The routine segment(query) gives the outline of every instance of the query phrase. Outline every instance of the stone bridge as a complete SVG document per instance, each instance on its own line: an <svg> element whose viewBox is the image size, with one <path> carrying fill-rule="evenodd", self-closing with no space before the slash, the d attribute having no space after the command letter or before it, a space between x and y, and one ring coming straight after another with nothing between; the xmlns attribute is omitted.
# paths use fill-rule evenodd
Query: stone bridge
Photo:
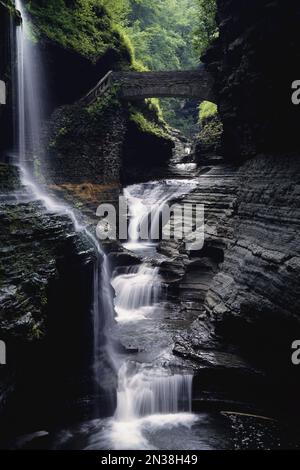
<svg viewBox="0 0 300 470"><path fill-rule="evenodd" d="M120 85L120 92L123 99L131 101L154 97L161 98L167 97L178 98L194 98L200 101L215 101L212 88L213 82L212 78L203 65L198 70L194 71L134 72L110 72L98 82L96 86L81 100L88 104L91 103L103 94L115 83Z"/></svg>

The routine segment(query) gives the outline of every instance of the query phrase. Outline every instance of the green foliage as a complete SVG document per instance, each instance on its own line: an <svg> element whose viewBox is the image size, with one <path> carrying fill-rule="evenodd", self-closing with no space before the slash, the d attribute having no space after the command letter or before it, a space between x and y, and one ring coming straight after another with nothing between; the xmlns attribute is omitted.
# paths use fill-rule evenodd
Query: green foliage
<svg viewBox="0 0 300 470"><path fill-rule="evenodd" d="M218 110L217 105L211 102L205 101L204 101L200 104L199 109L199 120L202 126L204 126L207 122L218 114Z"/></svg>
<svg viewBox="0 0 300 470"><path fill-rule="evenodd" d="M156 70L187 69L196 68L199 62L199 52L203 52L217 32L215 20L216 0L42 0L27 0L26 4L32 18L36 37L44 36L94 61L109 51L118 51L118 67L126 70L130 68L137 71ZM195 113L183 112L184 100L166 100L147 100L148 109L155 113L158 121L163 122L163 114L167 122L190 135L189 129L194 130L197 119ZM10 5L12 0L0 0ZM196 49L192 46L195 37Z"/></svg>
<svg viewBox="0 0 300 470"><path fill-rule="evenodd" d="M153 134L158 137L167 139L171 139L168 133L160 126L153 121L150 120L145 117L140 111L133 109L130 115L130 120L135 123L142 132Z"/></svg>
<svg viewBox="0 0 300 470"><path fill-rule="evenodd" d="M164 99L166 98L160 100L161 105L163 110L163 116L166 121L171 127L179 130L188 138L192 139L198 130L197 113L197 106L192 100L191 102L174 98Z"/></svg>
<svg viewBox="0 0 300 470"><path fill-rule="evenodd" d="M115 24L122 25L126 24L128 16L130 12L130 1L128 0L102 0L101 2L103 6L104 6L111 16Z"/></svg>
<svg viewBox="0 0 300 470"><path fill-rule="evenodd" d="M101 56L110 49L118 50L122 49L126 50L128 46L128 42L124 35L120 36L120 31L117 24L113 21L112 14L117 14L117 6L123 2L114 1L115 7L111 14L107 9L108 0L31 0L27 2L27 7L33 20L35 31L38 35L42 34L66 48L72 49L81 54L93 60ZM119 10L119 15L121 15L121 10ZM133 52L129 49L129 53Z"/></svg>
<svg viewBox="0 0 300 470"><path fill-rule="evenodd" d="M159 122L160 122L164 125L166 124L164 119L163 112L160 105L160 100L156 98L148 98L150 99L146 99L145 101L149 109L149 110L154 112L158 121Z"/></svg>
<svg viewBox="0 0 300 470"><path fill-rule="evenodd" d="M198 0L199 7L197 23L198 27L195 33L194 42L196 48L200 56L204 53L213 40L218 36L218 29L216 21L217 5L216 0Z"/></svg>
<svg viewBox="0 0 300 470"><path fill-rule="evenodd" d="M200 144L202 153L215 154L219 152L221 147L221 140L223 132L223 126L219 116L218 111L217 105L211 102L205 101L200 104L199 109L199 122L201 125L201 130L198 136L198 140Z"/></svg>
<svg viewBox="0 0 300 470"><path fill-rule="evenodd" d="M136 58L141 61L151 70L163 70L193 68L198 64L198 58L196 53L191 46L193 35L193 31L197 16L198 0L160 0L158 3L151 0L129 0L130 8L127 20L126 29L133 42L136 52Z"/></svg>
<svg viewBox="0 0 300 470"><path fill-rule="evenodd" d="M122 26L130 37L135 49L135 56L133 62L133 68L138 71L149 70L166 70L191 69L195 68L199 62L197 54L192 45L193 39L193 31L196 24L198 5L198 0L160 0L159 2L150 0L125 0L129 6L127 19ZM171 125L185 131L190 124L195 125L195 120L187 118L181 112L184 100L170 100L156 101L159 118L164 119Z"/></svg>
<svg viewBox="0 0 300 470"><path fill-rule="evenodd" d="M121 106L119 98L118 99L119 86L117 83L110 88L108 92L107 92L86 108L86 112L90 115L89 116L96 120L103 115L103 113L109 109L115 109Z"/></svg>

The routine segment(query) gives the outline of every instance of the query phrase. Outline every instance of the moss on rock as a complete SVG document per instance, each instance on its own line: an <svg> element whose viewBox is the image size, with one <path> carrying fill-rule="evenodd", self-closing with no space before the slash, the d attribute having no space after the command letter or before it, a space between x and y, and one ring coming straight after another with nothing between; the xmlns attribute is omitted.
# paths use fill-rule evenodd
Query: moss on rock
<svg viewBox="0 0 300 470"><path fill-rule="evenodd" d="M32 19L34 31L37 37L44 37L58 43L63 47L74 51L90 59L95 62L110 49L123 52L125 57L131 60L131 51L127 41L114 24L112 19L105 7L98 2L91 0L78 0L70 2L63 0L40 1L36 0L28 1L26 5Z"/></svg>

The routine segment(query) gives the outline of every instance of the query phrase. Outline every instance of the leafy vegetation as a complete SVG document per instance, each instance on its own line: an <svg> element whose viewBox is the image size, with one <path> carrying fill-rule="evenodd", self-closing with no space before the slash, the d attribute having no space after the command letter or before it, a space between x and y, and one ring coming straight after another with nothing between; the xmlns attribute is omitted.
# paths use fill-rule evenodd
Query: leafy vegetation
<svg viewBox="0 0 300 470"><path fill-rule="evenodd" d="M194 37L194 43L198 52L200 57L201 57L211 43L218 35L218 29L216 21L216 17L217 7L216 0L198 0L198 11L197 26Z"/></svg>
<svg viewBox="0 0 300 470"><path fill-rule="evenodd" d="M134 45L136 61L144 64L148 70L165 70L192 69L196 68L199 62L196 51L191 45L193 41L193 33L197 16L198 0L161 0L157 2L150 0L126 0L128 13L123 22L123 27ZM196 121L188 112L186 117L182 110L185 100L165 99L160 101L160 106L164 115L164 119L173 127L178 127L185 133Z"/></svg>
<svg viewBox="0 0 300 470"><path fill-rule="evenodd" d="M151 0L129 0L129 7L127 18L123 24L134 45L136 52L136 58L141 61L151 70L165 70L176 69L195 68L199 62L197 54L191 46L198 10L198 0L160 0L158 3Z"/></svg>
<svg viewBox="0 0 300 470"><path fill-rule="evenodd" d="M143 113L137 110L133 110L135 111L131 112L130 117L131 121L135 123L138 127L140 131L147 133L152 134L158 137L169 139L169 134L160 126L153 121L149 119L146 118Z"/></svg>
<svg viewBox="0 0 300 470"><path fill-rule="evenodd" d="M205 125L210 119L218 115L218 110L217 105L211 102L205 101L200 104L199 109L199 120L202 126L206 126Z"/></svg>
<svg viewBox="0 0 300 470"><path fill-rule="evenodd" d="M33 19L35 32L38 36L42 34L66 48L72 49L81 54L93 60L95 60L104 54L110 49L123 50L131 59L133 56L133 48L129 39L123 30L121 35L117 22L115 23L110 12L106 6L107 1L101 0L31 0L27 2L27 8Z"/></svg>
<svg viewBox="0 0 300 470"><path fill-rule="evenodd" d="M198 148L201 148L200 153L203 154L217 154L220 150L221 146L221 142L223 131L223 126L219 116L218 111L217 105L211 102L205 101L200 104L199 109L199 123L201 127L200 133L198 135Z"/></svg>

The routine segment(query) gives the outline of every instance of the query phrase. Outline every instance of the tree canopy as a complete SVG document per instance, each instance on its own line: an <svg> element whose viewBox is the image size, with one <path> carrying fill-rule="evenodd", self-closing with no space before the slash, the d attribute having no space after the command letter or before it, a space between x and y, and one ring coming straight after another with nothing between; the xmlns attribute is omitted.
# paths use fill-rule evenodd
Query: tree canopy
<svg viewBox="0 0 300 470"><path fill-rule="evenodd" d="M127 20L125 27L134 45L136 52L136 58L144 63L150 70L187 69L195 68L199 61L196 50L191 46L198 13L198 0L161 0L157 3L152 0L126 0L129 4Z"/></svg>

